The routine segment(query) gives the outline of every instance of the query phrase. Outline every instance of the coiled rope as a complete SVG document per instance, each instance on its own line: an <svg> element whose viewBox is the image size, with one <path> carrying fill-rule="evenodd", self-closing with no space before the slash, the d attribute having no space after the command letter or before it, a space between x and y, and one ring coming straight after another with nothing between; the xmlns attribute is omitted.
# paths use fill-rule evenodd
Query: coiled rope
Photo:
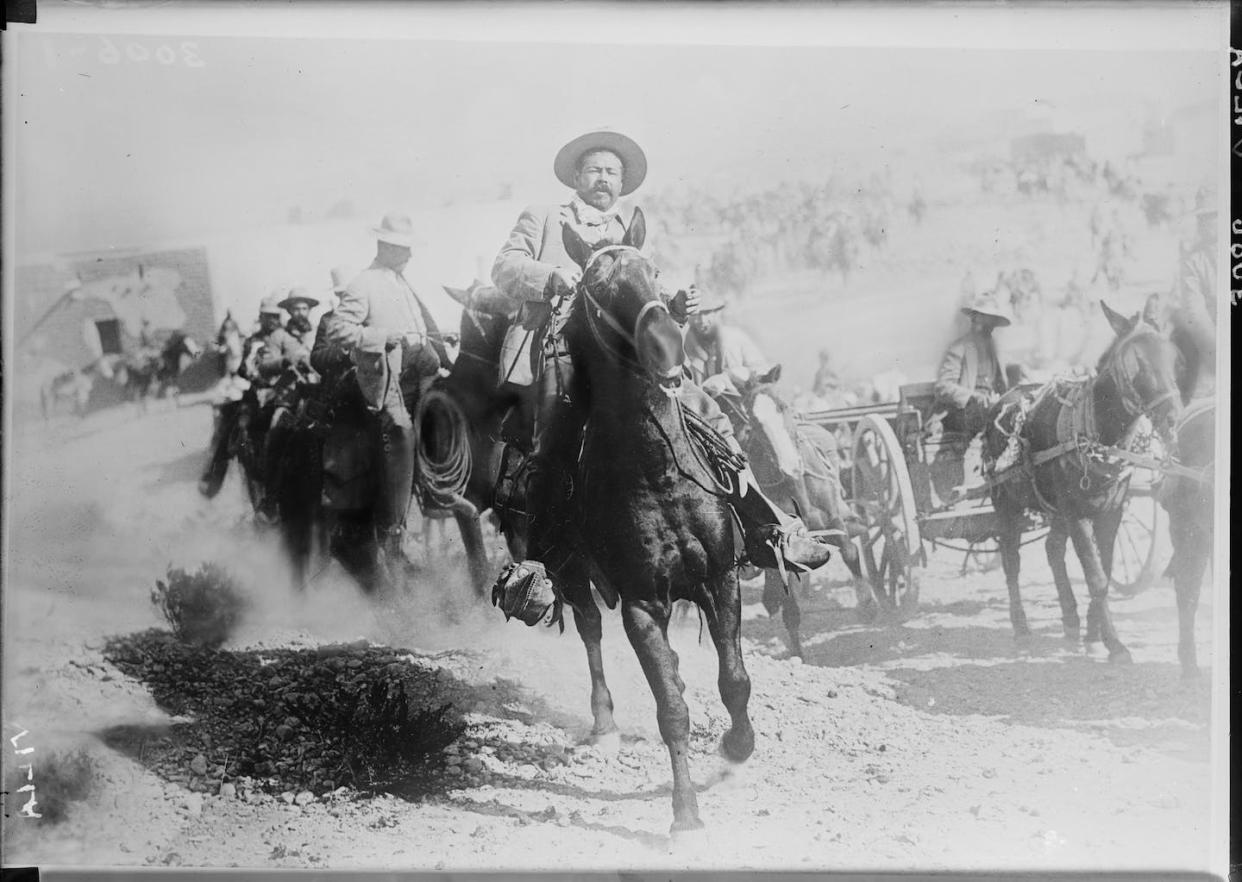
<svg viewBox="0 0 1242 882"><path fill-rule="evenodd" d="M415 453L416 481L425 504L433 508L451 508L460 503L471 474L472 462L467 419L459 404L443 390L432 389L421 395L416 409L415 430Z"/></svg>

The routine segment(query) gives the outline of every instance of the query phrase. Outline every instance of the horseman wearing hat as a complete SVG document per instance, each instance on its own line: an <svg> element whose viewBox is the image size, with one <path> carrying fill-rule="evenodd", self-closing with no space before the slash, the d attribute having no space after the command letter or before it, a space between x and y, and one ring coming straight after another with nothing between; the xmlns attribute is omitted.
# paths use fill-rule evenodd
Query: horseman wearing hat
<svg viewBox="0 0 1242 882"><path fill-rule="evenodd" d="M997 327L1007 326L1012 323L993 292L985 291L976 296L962 311L970 318L971 326L969 331L950 345L942 360L935 385L935 399L941 409L943 429L974 436L984 429L987 411L1007 389L1006 373L996 349L993 332Z"/></svg>
<svg viewBox="0 0 1242 882"><path fill-rule="evenodd" d="M414 444L411 408L423 385L437 374L445 358L433 320L403 275L412 255L414 240L412 220L404 214L388 214L373 231L378 245L373 263L351 280L342 292L332 320L320 332L326 342L348 353L357 370L358 383L371 411L378 414L383 464L381 491L376 520L382 552L389 562L399 562L414 473ZM390 571L399 582L400 563Z"/></svg>
<svg viewBox="0 0 1242 882"><path fill-rule="evenodd" d="M257 413L247 414L245 418L253 425L257 424L264 429L264 452L265 496L260 506L260 513L271 520L276 517L275 479L282 443L287 432L286 427L296 391L296 381L289 371L296 365L308 363L309 351L300 340L282 326L281 291L275 291L261 301L259 312L259 330L246 340L240 375L251 383L259 409Z"/></svg>
<svg viewBox="0 0 1242 882"><path fill-rule="evenodd" d="M718 394L730 384L737 385L746 383L752 376L768 369L771 365L748 334L739 327L723 323L726 301L714 292L707 292L702 297L699 311L690 318L684 341L686 356L695 381L710 394Z"/></svg>
<svg viewBox="0 0 1242 882"><path fill-rule="evenodd" d="M310 319L310 311L319 305L319 300L311 296L305 287L296 286L289 290L288 295L277 305L291 316L285 326L285 330L299 340L309 352L312 347L314 336L314 327Z"/></svg>
<svg viewBox="0 0 1242 882"><path fill-rule="evenodd" d="M575 192L561 205L528 207L521 214L493 265L492 281L504 296L523 305L502 349L501 381L537 382L535 433L528 497L531 520L527 555L554 574L568 550L560 540L571 515L562 505L569 495L569 479L581 440L585 417L574 401L574 369L562 334L568 309L582 272L563 247L563 227L570 226L589 244L621 241L633 220L635 210L623 208L617 200L638 190L646 175L648 160L637 143L619 132L597 131L578 137L560 149L552 166L557 179ZM812 569L828 561L828 547L806 536L804 529L760 495L754 480L741 477L735 505L747 528L748 546L759 548L768 540L781 549L787 563L796 570ZM693 384L682 384L687 405L706 416L736 451L729 421L711 399ZM683 325L699 309L699 296L693 288L666 297L671 315ZM553 588L544 580L530 592L500 592L506 598L524 593L535 606L550 598ZM542 340L537 378L520 376L540 335ZM523 564L501 576L502 583L536 574L541 570ZM520 610L505 610L520 617Z"/></svg>

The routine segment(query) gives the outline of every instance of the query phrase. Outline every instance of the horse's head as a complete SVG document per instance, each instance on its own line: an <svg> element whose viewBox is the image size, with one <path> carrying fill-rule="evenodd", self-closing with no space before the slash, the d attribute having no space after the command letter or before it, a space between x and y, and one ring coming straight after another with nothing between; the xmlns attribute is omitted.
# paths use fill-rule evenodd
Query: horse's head
<svg viewBox="0 0 1242 882"><path fill-rule="evenodd" d="M1101 306L1116 335L1115 340L1101 358L1097 367L1100 378L1111 381L1128 416L1135 418L1146 416L1160 435L1168 439L1181 408L1181 400L1177 380L1178 351L1172 342L1155 326L1138 313L1128 319L1101 302Z"/></svg>
<svg viewBox="0 0 1242 882"><path fill-rule="evenodd" d="M564 226L563 239L567 253L583 269L576 309L583 317L596 345L620 363L641 369L669 394L681 385L685 355L680 331L661 296L655 265L639 251L645 239L645 220L640 210L636 210L629 228L619 244L605 240L591 247L571 226Z"/></svg>

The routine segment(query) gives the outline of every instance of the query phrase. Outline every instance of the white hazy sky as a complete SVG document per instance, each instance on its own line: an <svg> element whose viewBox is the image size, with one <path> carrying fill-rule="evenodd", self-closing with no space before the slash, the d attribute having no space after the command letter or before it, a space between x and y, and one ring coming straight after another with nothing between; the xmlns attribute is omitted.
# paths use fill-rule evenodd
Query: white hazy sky
<svg viewBox="0 0 1242 882"><path fill-rule="evenodd" d="M1051 106L1078 119L1116 112L1160 118L1178 107L1214 99L1223 66L1210 52L1115 51L1128 43L1110 26L1100 26L1097 41L1084 40L1068 7L1064 25L1079 35L1073 48L975 49L800 46L605 45L629 32L604 16L573 33L577 42L433 42L404 39L215 36L187 30L102 36L115 19L91 19L70 35L30 29L6 39L7 119L12 129L17 254L124 246L283 221L291 205L320 213L344 198L361 207L415 205L494 195L508 181L517 199L539 200L560 194L549 170L553 153L567 138L596 126L616 127L637 137L650 154L650 187L683 181L748 182L826 173L836 161L899 165L926 161L931 138L975 129L988 111ZM1003 19L993 46L1011 41L1019 20ZM147 31L177 19L147 18ZM312 5L299 24L328 8ZM833 18L815 19L830 33Z"/></svg>

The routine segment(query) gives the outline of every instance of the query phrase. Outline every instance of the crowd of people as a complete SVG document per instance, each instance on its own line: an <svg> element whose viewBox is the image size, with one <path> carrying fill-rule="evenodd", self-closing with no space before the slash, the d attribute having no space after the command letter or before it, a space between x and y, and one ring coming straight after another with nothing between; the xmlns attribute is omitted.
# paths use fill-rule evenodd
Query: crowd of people
<svg viewBox="0 0 1242 882"><path fill-rule="evenodd" d="M775 187L725 198L697 189L655 195L647 203L656 225L654 251L658 262L674 266L695 263L697 282L733 299L744 299L757 280L777 272L810 269L838 273L846 283L857 267L862 249L877 251L886 248L891 221L896 212L896 198L890 181L875 173L859 184L835 177L819 183L783 183ZM921 217L925 204L916 192L909 205L912 216ZM709 250L689 252L686 244L702 238L712 241Z"/></svg>

